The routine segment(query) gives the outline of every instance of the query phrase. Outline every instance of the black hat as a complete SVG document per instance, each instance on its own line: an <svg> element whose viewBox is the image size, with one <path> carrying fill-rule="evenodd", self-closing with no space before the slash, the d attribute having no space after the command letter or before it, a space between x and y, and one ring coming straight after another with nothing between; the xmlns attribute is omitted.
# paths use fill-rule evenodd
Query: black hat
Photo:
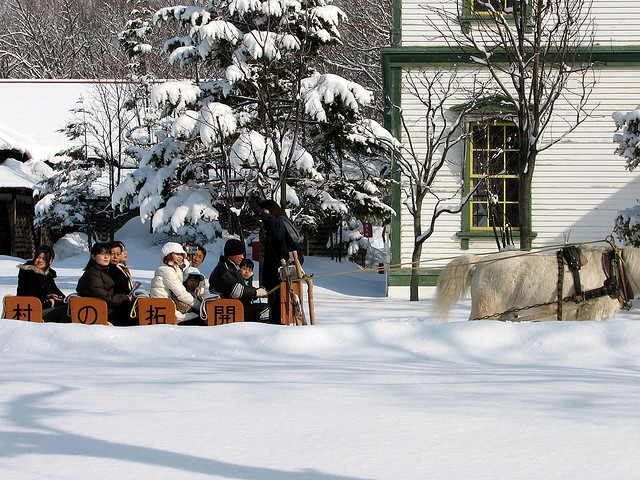
<svg viewBox="0 0 640 480"><path fill-rule="evenodd" d="M230 239L225 243L224 250L224 256L228 257L241 254L246 254L245 246L243 242L239 240L235 239Z"/></svg>

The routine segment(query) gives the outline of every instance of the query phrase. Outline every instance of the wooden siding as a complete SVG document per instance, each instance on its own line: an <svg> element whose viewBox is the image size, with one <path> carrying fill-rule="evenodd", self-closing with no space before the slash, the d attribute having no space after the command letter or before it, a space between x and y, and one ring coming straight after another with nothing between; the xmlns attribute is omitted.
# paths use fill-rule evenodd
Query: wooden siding
<svg viewBox="0 0 640 480"><path fill-rule="evenodd" d="M535 234L534 247L561 244L568 235L570 242L585 242L603 239L611 233L618 212L635 204L640 192L640 172L630 172L625 169L625 160L616 154L613 139L616 130L611 116L614 111L629 111L635 109L640 101L640 66L634 67L602 67L597 70L597 82L590 99L591 116L573 132L556 145L539 154L535 169L532 197L532 226ZM461 229L461 215L444 215L438 220L435 232L423 245L422 267L436 270L449 260L442 260L462 253L460 238L456 235ZM423 151L424 123L420 124L421 106L413 96L404 91L401 100L403 109L416 148ZM394 263L402 262L408 268L413 248L413 235L412 218L403 206L400 217L401 241ZM437 186L442 192L454 193L462 181L464 150L460 148L449 157L456 161L447 168L447 173L439 178ZM408 287L394 287L405 283L409 271L394 271L389 277L389 295L408 296ZM484 239L470 239L469 253L496 252L495 240L491 237ZM555 132L561 131L564 117L571 117L570 104L558 102L555 111L556 117L549 129ZM424 207L427 222L433 207L432 202ZM460 98L452 98L451 105L460 104ZM405 75L411 70L404 69Z"/></svg>
<svg viewBox="0 0 640 480"><path fill-rule="evenodd" d="M640 43L640 2L629 0L594 0L591 12L592 17L596 19L596 29L595 44L605 46L623 46L632 43ZM429 11L428 7L445 9L455 12L457 3L466 0L395 0L401 3L401 14L402 46L446 45L437 30L444 31L446 26L438 16L433 11ZM429 24L436 24L435 28Z"/></svg>

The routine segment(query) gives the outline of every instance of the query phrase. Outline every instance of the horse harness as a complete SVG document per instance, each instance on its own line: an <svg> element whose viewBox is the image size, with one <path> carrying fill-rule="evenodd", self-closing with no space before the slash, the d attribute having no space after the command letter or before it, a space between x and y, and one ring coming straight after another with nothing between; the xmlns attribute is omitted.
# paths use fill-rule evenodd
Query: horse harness
<svg viewBox="0 0 640 480"><path fill-rule="evenodd" d="M629 310L632 306L631 302L634 295L626 274L621 250L612 244L612 249L604 252L602 256L602 266L605 277L602 287L597 288L583 292L580 279L579 271L581 266L586 264L586 260L581 254L577 246L567 246L557 252L558 275L557 300L530 305L523 307L514 307L502 312L486 315L472 320L480 320L498 318L505 315L556 304L556 313L558 322L562 320L562 307L564 303L572 302L579 303L606 295L619 300L622 309ZM569 270L572 274L575 286L573 295L563 297L564 269L565 262L568 266ZM523 319L531 319L549 315L552 312L544 312Z"/></svg>
<svg viewBox="0 0 640 480"><path fill-rule="evenodd" d="M621 305L621 309L629 310L634 295L626 275L621 250L614 246L611 250L604 252L602 256L602 266L605 277L604 286L583 292L581 284L579 271L581 266L586 263L577 246L566 246L557 252L558 270L557 303L556 310L557 320L562 321L562 307L565 302L579 303L606 295L619 300ZM565 263L572 274L575 293L563 298L564 268Z"/></svg>

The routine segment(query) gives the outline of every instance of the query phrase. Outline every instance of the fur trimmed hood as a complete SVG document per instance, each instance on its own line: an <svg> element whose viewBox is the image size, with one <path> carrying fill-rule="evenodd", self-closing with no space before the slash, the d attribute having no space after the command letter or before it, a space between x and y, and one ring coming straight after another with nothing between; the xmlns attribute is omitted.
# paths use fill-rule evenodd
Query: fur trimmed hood
<svg viewBox="0 0 640 480"><path fill-rule="evenodd" d="M46 269L41 269L35 266L32 261L30 261L23 264L17 265L18 269L27 271L31 271L37 274L46 276L50 276L55 279L57 276L56 272L49 267L44 268Z"/></svg>

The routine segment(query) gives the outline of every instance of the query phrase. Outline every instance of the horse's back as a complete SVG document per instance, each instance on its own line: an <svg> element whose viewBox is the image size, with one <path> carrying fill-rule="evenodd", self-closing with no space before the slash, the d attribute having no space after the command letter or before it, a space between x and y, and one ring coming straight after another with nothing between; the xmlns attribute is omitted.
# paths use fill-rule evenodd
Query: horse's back
<svg viewBox="0 0 640 480"><path fill-rule="evenodd" d="M556 253L546 254L511 251L492 255L484 262L478 265L471 284L472 307L470 319L491 318L506 320L513 320L529 318L555 319L555 303L558 297L558 261ZM587 245L580 248L584 263L579 271L579 277L583 291L600 287L605 279L602 270L602 257L607 248L597 246ZM586 315L589 319L598 320L612 317L609 297L596 300L587 305L565 305L565 319L580 320ZM570 295L575 292L574 278L571 272L563 265L562 296Z"/></svg>

